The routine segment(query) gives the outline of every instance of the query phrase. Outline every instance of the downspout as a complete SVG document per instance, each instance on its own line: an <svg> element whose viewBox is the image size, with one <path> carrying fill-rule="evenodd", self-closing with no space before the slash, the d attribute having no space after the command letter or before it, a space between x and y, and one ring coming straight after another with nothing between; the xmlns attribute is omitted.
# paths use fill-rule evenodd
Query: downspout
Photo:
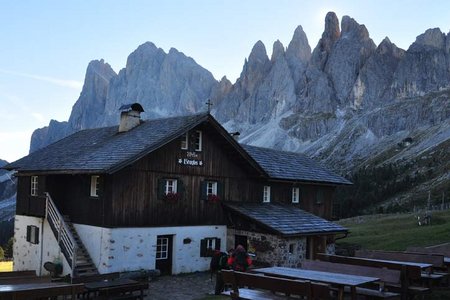
<svg viewBox="0 0 450 300"><path fill-rule="evenodd" d="M40 239L41 247L40 255L39 272L39 276L42 276L42 269L44 245L44 218L41 218L41 235Z"/></svg>

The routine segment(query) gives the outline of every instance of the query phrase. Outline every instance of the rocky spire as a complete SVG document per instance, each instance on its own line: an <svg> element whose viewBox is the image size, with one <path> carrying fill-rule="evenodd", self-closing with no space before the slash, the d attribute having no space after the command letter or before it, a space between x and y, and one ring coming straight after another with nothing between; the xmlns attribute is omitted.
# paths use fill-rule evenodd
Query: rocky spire
<svg viewBox="0 0 450 300"><path fill-rule="evenodd" d="M303 30L302 26L299 25L296 29L294 33L293 37L287 48L286 52L286 56L289 61L295 59L307 64L311 57L311 49L308 42L307 36Z"/></svg>
<svg viewBox="0 0 450 300"><path fill-rule="evenodd" d="M74 132L83 129L95 127L102 125L99 121L98 115L98 111L104 111L106 104L109 86L111 79L117 75L109 64L105 63L103 59L101 60L94 60L90 62L87 68L84 84L79 98L73 107L69 122L71 128L70 131Z"/></svg>
<svg viewBox="0 0 450 300"><path fill-rule="evenodd" d="M340 37L339 20L334 12L330 12L326 14L325 23L325 29L322 36L312 54L311 64L317 67L318 69L323 70L326 63L329 55L334 44Z"/></svg>
<svg viewBox="0 0 450 300"><path fill-rule="evenodd" d="M283 57L285 53L283 44L278 40L274 42L273 47L272 55L271 60L273 62L277 60L279 58Z"/></svg>
<svg viewBox="0 0 450 300"><path fill-rule="evenodd" d="M347 16L343 16L341 24L342 31L341 35L334 45L328 57L325 67L325 71L329 76L332 82L339 104L347 104L348 97L360 71L368 58L375 52L376 46L370 38L367 30L365 26L359 24L353 19Z"/></svg>

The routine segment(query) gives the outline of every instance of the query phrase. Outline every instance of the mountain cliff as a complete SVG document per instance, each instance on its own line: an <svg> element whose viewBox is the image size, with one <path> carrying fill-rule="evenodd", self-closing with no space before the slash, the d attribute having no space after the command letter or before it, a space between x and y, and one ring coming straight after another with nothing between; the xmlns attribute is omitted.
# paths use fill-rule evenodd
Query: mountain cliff
<svg viewBox="0 0 450 300"><path fill-rule="evenodd" d="M430 190L450 193L450 160L448 156L450 129L450 34L442 33L438 28L426 30L407 50L400 49L386 37L378 46L372 40L366 27L345 15L340 22L333 12L326 15L324 33L316 46L312 51L302 27L298 26L289 45L285 47L280 41L274 42L270 58L264 45L260 40L255 44L244 64L240 76L233 85L226 77L218 81L206 70L182 53L172 48L168 53L148 42L140 46L129 56L126 67L116 74L104 60L90 62L82 92L74 106L68 122L51 121L48 127L36 130L32 137L30 149L34 151L66 135L81 129L118 124L118 109L122 103L139 102L145 108L144 118L184 114L205 110L205 101L210 98L214 104L212 113L227 129L241 132L241 142L291 151L301 151L341 173L350 177L360 170L375 170L388 164L402 170L402 174L417 181L405 190L395 190L377 201L377 205L406 204L413 195L419 204Z"/></svg>

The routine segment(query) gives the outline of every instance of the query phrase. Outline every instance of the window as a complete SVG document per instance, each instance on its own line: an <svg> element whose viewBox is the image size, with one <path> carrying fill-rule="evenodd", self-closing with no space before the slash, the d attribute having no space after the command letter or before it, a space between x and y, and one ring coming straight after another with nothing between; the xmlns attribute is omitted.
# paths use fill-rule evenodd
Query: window
<svg viewBox="0 0 450 300"><path fill-rule="evenodd" d="M195 133L194 143L194 147L195 151L202 151L202 131L198 130L196 130Z"/></svg>
<svg viewBox="0 0 450 300"><path fill-rule="evenodd" d="M289 254L294 254L295 248L295 244L291 243L290 245L289 243Z"/></svg>
<svg viewBox="0 0 450 300"><path fill-rule="evenodd" d="M164 190L165 195L169 194L170 193L177 193L177 180L175 179L166 179L165 184L165 192Z"/></svg>
<svg viewBox="0 0 450 300"><path fill-rule="evenodd" d="M99 181L100 183L99 176L95 175L97 176L91 176L90 194L91 197L98 197L99 195L100 186Z"/></svg>
<svg viewBox="0 0 450 300"><path fill-rule="evenodd" d="M271 187L269 186L264 186L263 195L263 202L265 203L269 203L271 201L271 197L270 193Z"/></svg>
<svg viewBox="0 0 450 300"><path fill-rule="evenodd" d="M168 257L169 243L169 238L165 237L158 237L157 239L156 256L156 260L160 260L169 258Z"/></svg>
<svg viewBox="0 0 450 300"><path fill-rule="evenodd" d="M38 194L38 176L31 176L31 187L30 192L31 196L37 196Z"/></svg>
<svg viewBox="0 0 450 300"><path fill-rule="evenodd" d="M26 240L31 243L34 244L39 244L39 227L34 226L32 225L28 225L27 228Z"/></svg>
<svg viewBox="0 0 450 300"><path fill-rule="evenodd" d="M221 239L219 238L205 238L200 241L200 256L203 257L212 257L214 250L220 250L221 243Z"/></svg>
<svg viewBox="0 0 450 300"><path fill-rule="evenodd" d="M300 189L297 187L293 187L292 190L292 203L299 203L300 195L299 196L300 192Z"/></svg>
<svg viewBox="0 0 450 300"><path fill-rule="evenodd" d="M212 195L217 195L217 182L213 181L207 181L206 184L206 194L207 196Z"/></svg>
<svg viewBox="0 0 450 300"><path fill-rule="evenodd" d="M181 136L181 149L184 150L188 150L188 134L186 133Z"/></svg>

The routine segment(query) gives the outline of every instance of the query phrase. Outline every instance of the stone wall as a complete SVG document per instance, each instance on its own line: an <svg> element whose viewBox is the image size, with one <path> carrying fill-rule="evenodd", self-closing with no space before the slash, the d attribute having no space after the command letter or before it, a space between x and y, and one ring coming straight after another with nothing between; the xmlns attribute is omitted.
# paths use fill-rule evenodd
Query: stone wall
<svg viewBox="0 0 450 300"><path fill-rule="evenodd" d="M268 266L300 267L301 263L305 258L306 252L306 237L284 238L270 234L264 234L242 230L228 229L227 240L227 245L232 246L235 244L235 235L242 235L248 237L248 252L256 254L255 265Z"/></svg>

